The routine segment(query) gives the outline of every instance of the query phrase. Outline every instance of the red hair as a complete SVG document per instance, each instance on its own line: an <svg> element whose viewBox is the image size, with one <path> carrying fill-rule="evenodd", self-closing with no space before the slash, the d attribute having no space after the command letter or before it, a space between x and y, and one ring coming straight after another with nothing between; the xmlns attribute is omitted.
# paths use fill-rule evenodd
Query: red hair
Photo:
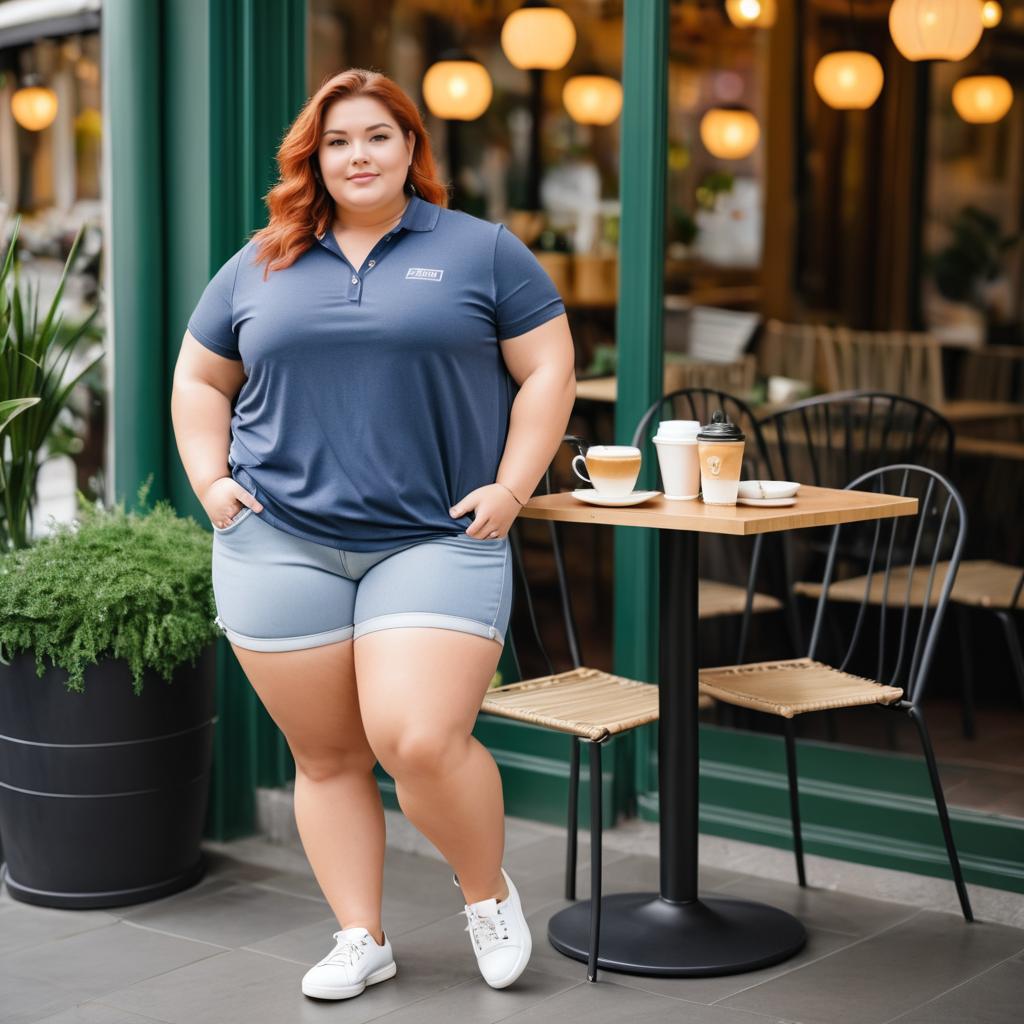
<svg viewBox="0 0 1024 1024"><path fill-rule="evenodd" d="M277 152L279 180L265 196L270 215L269 224L253 233L252 240L258 243L255 263L268 261L264 273L265 281L270 270L285 269L314 244L314 238L329 229L333 220L334 202L319 176L317 155L326 109L338 99L368 95L386 107L405 137L410 130L415 134L415 145L408 180L423 199L443 207L447 207L448 195L445 185L439 180L427 133L416 105L396 83L382 73L352 67L327 79L307 101L290 127Z"/></svg>

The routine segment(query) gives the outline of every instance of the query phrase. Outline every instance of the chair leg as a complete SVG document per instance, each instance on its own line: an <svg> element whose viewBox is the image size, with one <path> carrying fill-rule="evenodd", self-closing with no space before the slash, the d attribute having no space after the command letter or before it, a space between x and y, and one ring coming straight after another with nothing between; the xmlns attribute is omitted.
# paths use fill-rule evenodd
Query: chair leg
<svg viewBox="0 0 1024 1024"><path fill-rule="evenodd" d="M970 903L953 838L946 804L929 734L926 727L922 713L913 705L906 710L916 726L921 739L950 864L963 915L966 921L970 922L974 920Z"/></svg>
<svg viewBox="0 0 1024 1024"><path fill-rule="evenodd" d="M1022 703L1024 703L1024 655L1022 651L1020 638L1012 613L1000 611L996 613L1003 626L1012 664L1016 675Z"/></svg>
<svg viewBox="0 0 1024 1024"><path fill-rule="evenodd" d="M591 838L591 906L590 937L587 976L589 982L596 982L601 910L602 836L602 792L601 743L591 741L590 746L590 798Z"/></svg>
<svg viewBox="0 0 1024 1024"><path fill-rule="evenodd" d="M796 861L799 885L806 888L806 881L802 839L802 833L799 809L799 801L797 776L794 719L783 719L785 736L788 781L794 850Z"/></svg>
<svg viewBox="0 0 1024 1024"><path fill-rule="evenodd" d="M578 808L580 741L576 736L570 736L571 745L567 833L567 849L565 891L565 898L570 901L576 901L576 872L577 852Z"/></svg>
<svg viewBox="0 0 1024 1024"><path fill-rule="evenodd" d="M962 732L964 737L973 739L975 735L974 679L971 643L970 620L970 609L959 604L955 610L959 637L963 702L962 711Z"/></svg>

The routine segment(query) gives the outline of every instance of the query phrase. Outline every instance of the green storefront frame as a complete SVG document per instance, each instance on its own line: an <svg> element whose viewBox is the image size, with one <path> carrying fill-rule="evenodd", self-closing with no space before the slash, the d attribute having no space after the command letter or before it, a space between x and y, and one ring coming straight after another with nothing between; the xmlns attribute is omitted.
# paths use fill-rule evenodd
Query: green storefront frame
<svg viewBox="0 0 1024 1024"><path fill-rule="evenodd" d="M181 513L203 519L177 456L169 414L171 378L187 316L210 275L265 218L262 196L275 178L275 145L306 97L306 0L105 0L103 14L104 86L107 99L113 359L114 493L131 505L140 481L154 474L153 496L171 499ZM668 0L625 0L621 181L620 304L616 318L621 357L615 441L628 444L632 426L660 393L666 148ZM805 845L809 852L948 878L949 873L922 759L801 741L799 754ZM223 639L218 642L218 725L208 835L222 840L249 834L255 829L255 789L286 783L295 773L288 751ZM705 726L701 728L701 830L787 849L791 847L782 742L777 738ZM516 723L482 718L475 730L500 765L509 814L562 824L569 778L567 738ZM615 528L614 671L638 679L658 679L658 539L655 531ZM953 826L968 881L1024 892L1024 821L953 809ZM605 760L605 821L631 815L657 820L657 728L650 726L613 741ZM587 769L581 766L581 826L587 826ZM397 807L391 780L378 768L385 803ZM640 486L654 486L654 466L647 466ZM507 681L515 678L509 657L499 665Z"/></svg>

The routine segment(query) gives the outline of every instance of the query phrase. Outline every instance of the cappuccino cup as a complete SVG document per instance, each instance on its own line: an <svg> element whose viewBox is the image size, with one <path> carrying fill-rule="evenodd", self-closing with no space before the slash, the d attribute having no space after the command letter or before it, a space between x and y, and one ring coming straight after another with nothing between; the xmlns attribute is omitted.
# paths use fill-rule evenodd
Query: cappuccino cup
<svg viewBox="0 0 1024 1024"><path fill-rule="evenodd" d="M598 495L608 497L623 497L632 493L641 468L641 452L638 447L619 445L595 445L589 447L585 456L577 455L572 460L573 471L581 479L591 484ZM582 472L578 465L581 461L586 466Z"/></svg>
<svg viewBox="0 0 1024 1024"><path fill-rule="evenodd" d="M700 487L700 473L698 457L697 436L701 426L698 420L662 420L653 441L657 451L665 498L671 500L693 500L699 497Z"/></svg>
<svg viewBox="0 0 1024 1024"><path fill-rule="evenodd" d="M713 413L712 422L701 427L697 440L702 494L704 503L712 505L736 505L745 440L745 436L736 425L730 422L720 409Z"/></svg>

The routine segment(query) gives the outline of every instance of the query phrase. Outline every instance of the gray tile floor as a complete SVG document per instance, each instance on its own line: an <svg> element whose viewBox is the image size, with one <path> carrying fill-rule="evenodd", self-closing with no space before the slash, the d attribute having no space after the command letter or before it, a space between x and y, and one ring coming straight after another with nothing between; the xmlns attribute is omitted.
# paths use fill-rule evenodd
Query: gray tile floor
<svg viewBox="0 0 1024 1024"><path fill-rule="evenodd" d="M210 870L197 887L163 900L106 911L71 912L26 906L0 893L0 1021L96 1024L274 1024L326 1020L462 1024L466 1022L687 1022L693 1024L761 1024L799 1022L834 1024L999 1024L1020 1021L1024 988L1024 897L971 886L978 921L967 926L956 911L951 883L808 857L809 889L801 890L793 883L790 854L702 835L701 890L760 899L794 912L806 925L810 941L801 953L783 964L753 973L719 978L661 979L600 972L598 984L586 983L584 966L555 952L545 940L546 920L566 903L561 897L564 836L558 828L509 818L504 865L520 891L535 936L531 965L513 987L495 992L480 979L464 927L460 896L440 855L396 812L388 812L384 918L400 969L395 979L339 1004L309 1000L299 993L300 975L329 949L336 924L296 843L262 838L206 845ZM606 892L657 887L656 828L633 820L606 832L604 877ZM589 885L586 842L581 842L580 892Z"/></svg>

